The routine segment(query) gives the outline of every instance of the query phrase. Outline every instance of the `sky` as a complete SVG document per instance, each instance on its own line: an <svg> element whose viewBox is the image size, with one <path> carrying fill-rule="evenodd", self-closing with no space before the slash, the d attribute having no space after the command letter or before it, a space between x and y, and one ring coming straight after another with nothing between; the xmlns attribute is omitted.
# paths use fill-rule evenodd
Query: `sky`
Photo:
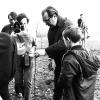
<svg viewBox="0 0 100 100"><path fill-rule="evenodd" d="M99 40L100 32L99 26L100 18L99 10L100 8L99 3L100 5L99 0L3 0L1 1L0 10L1 13L0 18L0 30L1 30L3 26L9 23L8 20L8 13L12 11L14 11L18 14L23 12L24 13L29 17L30 21L30 27L31 33L35 35L36 34L36 30L40 31L41 34L44 34L48 29L48 28L42 21L41 12L44 8L48 6L52 6L56 8L61 16L66 17L71 20L77 25L77 20L80 16L81 13L83 13L85 22L89 30L88 30L90 35L94 37L96 36L96 38L94 38Z"/></svg>

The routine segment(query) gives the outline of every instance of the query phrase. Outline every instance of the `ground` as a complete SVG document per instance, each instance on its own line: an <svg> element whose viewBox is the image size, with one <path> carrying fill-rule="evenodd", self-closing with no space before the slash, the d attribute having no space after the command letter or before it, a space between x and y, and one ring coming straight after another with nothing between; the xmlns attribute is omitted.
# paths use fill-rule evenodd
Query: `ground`
<svg viewBox="0 0 100 100"><path fill-rule="evenodd" d="M45 56L41 56L41 57L36 58L38 59L33 59L34 66L33 71L32 85L31 96L31 100L54 100L52 99L53 93L53 83L52 83L48 85L46 84L46 80L47 80L51 79L52 81L54 76L53 71L49 71L48 66L48 60L47 58L49 57ZM98 74L96 83L95 90L94 95L95 93L94 100L100 100L100 70L98 70L98 71L97 75ZM14 94L14 79L10 82L9 86L9 90L11 95L12 94ZM53 62L53 67L55 67L55 65ZM14 100L14 99L13 95L12 96L13 100Z"/></svg>
<svg viewBox="0 0 100 100"><path fill-rule="evenodd" d="M53 90L53 81L52 83L48 85L46 84L48 79L53 80L54 75L53 72L54 71L49 71L48 67L48 63L49 63L47 58L49 57L45 56L42 56L40 57L36 58L38 59L33 59L33 65L34 63L33 67L34 65L33 69L33 73L32 84L31 96L31 100L52 100ZM14 96L15 91L14 88L14 78L9 84L9 91L13 100L14 100L15 97ZM53 64L53 68L55 66L54 62Z"/></svg>
<svg viewBox="0 0 100 100"><path fill-rule="evenodd" d="M53 89L54 87L52 82L50 85L45 84L47 83L45 82L50 79L53 80L54 75L53 71L49 71L48 67L48 63L49 63L47 58L49 57L46 56L41 56L36 59L33 59L33 72L32 85L31 96L31 100L52 100L53 93ZM93 41L93 40L91 37L89 41L89 38L88 41L86 43L86 47L88 47L94 50L94 47L96 51L95 52L100 59L100 46L98 41L96 42L97 41ZM94 95L94 100L100 100L100 70L98 70L97 80L96 83ZM37 38L36 44L37 42L37 45L38 43L37 48L46 48L48 46L48 42L46 37L42 38ZM10 82L9 86L9 90L10 94L15 94L13 93L15 92L14 90L14 79ZM55 69L55 65L53 62L53 66ZM14 99L13 95L11 96L13 100L14 100Z"/></svg>

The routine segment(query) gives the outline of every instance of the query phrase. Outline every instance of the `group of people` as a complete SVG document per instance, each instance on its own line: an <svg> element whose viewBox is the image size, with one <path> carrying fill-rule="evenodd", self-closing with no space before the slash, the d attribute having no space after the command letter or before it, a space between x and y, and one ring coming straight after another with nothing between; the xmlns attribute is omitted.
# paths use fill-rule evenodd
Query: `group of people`
<svg viewBox="0 0 100 100"><path fill-rule="evenodd" d="M43 49L42 55L48 55L48 58L54 60L56 65L54 72L54 91L53 100L93 100L94 98L94 92L96 79L97 71L100 66L100 62L98 58L91 52L86 50L81 44L80 46L80 42L82 38L82 31L77 27L76 27L72 21L66 18L62 18L54 7L49 6L42 10L42 14L41 12L42 18L44 23L49 26L48 35L47 33L48 42L49 44L47 48ZM22 13L18 15L14 12L11 12L8 16L8 17L10 24L5 26L2 30L2 32L8 33L9 35L15 39L17 46L17 64L15 76L15 91L18 96L21 92L25 100L30 100L30 91L32 84L32 77L33 59L37 54L41 55L42 54L38 50L34 50L34 49L36 45L33 38L28 34L28 30L27 26L29 22L29 20L27 16L23 13Z"/></svg>
<svg viewBox="0 0 100 100"><path fill-rule="evenodd" d="M17 58L16 56L17 60L16 61L17 65L15 75L15 88L16 96L18 96L18 97L22 95L23 96L25 100L29 100L30 95L30 91L32 82L32 70L33 66L32 63L34 62L32 62L34 55L35 43L34 39L33 39L28 31L28 26L29 20L25 13L21 13L18 15L14 12L10 12L8 16L8 17L10 24L7 25L3 27L3 30L2 28L1 32L5 32L5 33L10 35L16 42L17 48Z"/></svg>
<svg viewBox="0 0 100 100"><path fill-rule="evenodd" d="M44 51L44 55L46 55L46 54L52 59L54 59L56 66L54 72L54 91L53 100L93 100L94 98L94 91L96 79L96 75L97 71L100 66L100 62L96 55L95 56L91 50L90 52L83 47L80 43L83 34L79 27L76 27L72 21L66 18L63 18L61 17L56 9L50 6L49 6L42 11L42 15L43 21L45 24L49 26L48 35L47 34L48 38L49 46L42 51L42 56ZM41 56L41 52L38 51L38 52Z"/></svg>

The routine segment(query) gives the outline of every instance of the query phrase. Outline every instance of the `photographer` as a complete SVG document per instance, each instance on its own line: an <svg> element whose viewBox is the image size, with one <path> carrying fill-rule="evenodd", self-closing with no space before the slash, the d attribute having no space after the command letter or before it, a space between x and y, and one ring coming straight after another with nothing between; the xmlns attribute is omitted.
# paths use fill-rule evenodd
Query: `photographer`
<svg viewBox="0 0 100 100"><path fill-rule="evenodd" d="M18 97L21 92L22 96L23 94L24 100L29 100L30 96L31 83L33 82L31 82L32 76L32 70L33 66L32 65L32 61L34 54L34 48L35 44L34 40L32 40L29 34L28 30L28 26L29 20L27 16L23 13L22 13L18 15L17 20L19 22L16 22L14 32L16 33L14 34L13 35L14 39L15 38L17 45L17 65L15 77L15 91Z"/></svg>

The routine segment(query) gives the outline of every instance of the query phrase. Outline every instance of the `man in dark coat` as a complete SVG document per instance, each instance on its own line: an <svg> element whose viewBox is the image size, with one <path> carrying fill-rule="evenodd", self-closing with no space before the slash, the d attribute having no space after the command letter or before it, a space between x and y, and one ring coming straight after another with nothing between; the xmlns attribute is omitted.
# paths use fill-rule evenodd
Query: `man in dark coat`
<svg viewBox="0 0 100 100"><path fill-rule="evenodd" d="M98 58L91 52L91 53L83 48L80 44L79 46L79 42L81 38L80 32L79 32L78 28L72 28L68 30L65 30L64 37L64 39L68 41L69 40L71 47L69 51L67 51L63 57L62 62L62 64L60 76L58 80L58 90L63 90L62 95L63 93L63 98L62 100L94 100L94 92L96 79L97 71L100 66L100 62ZM58 100L61 100L61 96Z"/></svg>
<svg viewBox="0 0 100 100"><path fill-rule="evenodd" d="M2 32L1 34L0 32L0 95L3 99L4 100L10 100L9 96L8 85L11 80L13 77L15 72L16 66L16 56L17 52L16 43L14 39L7 34Z"/></svg>
<svg viewBox="0 0 100 100"><path fill-rule="evenodd" d="M54 73L54 100L59 100L57 99L59 95L57 92L58 91L56 86L60 71L61 67L61 62L62 56L66 50L67 48L64 43L62 39L62 34L65 29L69 28L73 25L71 21L66 18L65 19L60 16L59 17L58 11L54 8L50 6L46 8L42 11L42 14L43 22L47 24L46 25L50 26L49 27L48 35L48 39L49 45L45 50L47 54L50 58L54 59L56 65Z"/></svg>
<svg viewBox="0 0 100 100"><path fill-rule="evenodd" d="M14 25L16 21L17 16L16 12L10 12L8 15L9 24L5 25L2 29L1 32L5 32L9 34L10 35L14 30Z"/></svg>

